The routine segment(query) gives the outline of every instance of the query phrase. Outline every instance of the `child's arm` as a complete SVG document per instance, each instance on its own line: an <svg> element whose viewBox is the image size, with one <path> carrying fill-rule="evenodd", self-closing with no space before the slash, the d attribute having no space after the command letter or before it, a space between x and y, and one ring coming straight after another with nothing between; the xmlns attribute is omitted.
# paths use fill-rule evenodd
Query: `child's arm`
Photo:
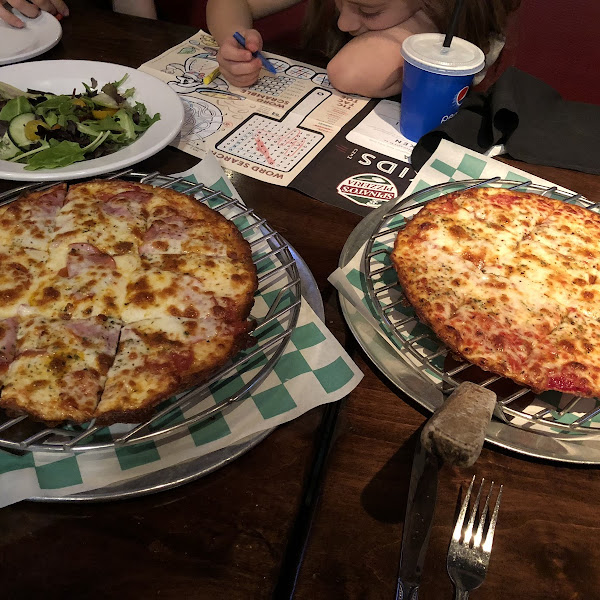
<svg viewBox="0 0 600 600"><path fill-rule="evenodd" d="M301 0L208 0L206 12L208 28L220 47L217 57L222 75L232 84L241 87L248 87L257 81L262 65L260 59L253 57L251 53L262 50L263 41L260 33L253 28L254 20L285 9L299 2ZM242 48L234 39L232 34L237 31L244 37L246 42L246 49Z"/></svg>
<svg viewBox="0 0 600 600"><path fill-rule="evenodd" d="M437 32L437 28L425 14L420 11L401 24L385 30L369 31L354 38L344 46L328 64L328 76L331 83L339 91L371 97L386 97L398 94L402 86L402 70L404 61L401 54L402 42L413 33Z"/></svg>
<svg viewBox="0 0 600 600"><path fill-rule="evenodd" d="M120 13L143 17L156 19L157 15L154 0L113 0L112 3L113 10Z"/></svg>

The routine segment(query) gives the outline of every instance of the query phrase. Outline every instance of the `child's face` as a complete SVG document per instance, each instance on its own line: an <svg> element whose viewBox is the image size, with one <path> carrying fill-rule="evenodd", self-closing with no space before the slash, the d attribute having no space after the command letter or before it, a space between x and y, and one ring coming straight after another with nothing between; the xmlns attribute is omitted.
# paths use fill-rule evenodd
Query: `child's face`
<svg viewBox="0 0 600 600"><path fill-rule="evenodd" d="M343 31L355 36L371 31L388 29L402 23L408 19L421 8L421 0L335 0L339 13L338 28Z"/></svg>

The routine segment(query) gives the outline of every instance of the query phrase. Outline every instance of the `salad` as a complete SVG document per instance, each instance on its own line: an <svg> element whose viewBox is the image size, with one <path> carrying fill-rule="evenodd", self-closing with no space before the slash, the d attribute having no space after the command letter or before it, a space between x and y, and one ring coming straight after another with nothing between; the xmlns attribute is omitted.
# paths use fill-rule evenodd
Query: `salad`
<svg viewBox="0 0 600 600"><path fill-rule="evenodd" d="M97 158L117 151L135 141L154 123L160 119L160 114L149 115L144 104L131 101L135 88L119 90L129 76L125 75L120 81L107 83L98 91L98 82L92 77L90 85L83 83L85 93L57 94L32 90L25 92L0 81L0 159L25 164L25 170L50 169L63 167L80 161Z"/></svg>

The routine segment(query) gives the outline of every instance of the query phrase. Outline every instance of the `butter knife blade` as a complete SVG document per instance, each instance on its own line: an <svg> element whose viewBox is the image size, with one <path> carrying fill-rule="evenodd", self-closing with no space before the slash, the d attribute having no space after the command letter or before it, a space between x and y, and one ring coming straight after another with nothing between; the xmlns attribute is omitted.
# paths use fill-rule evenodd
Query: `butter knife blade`
<svg viewBox="0 0 600 600"><path fill-rule="evenodd" d="M440 465L439 459L423 447L419 435L417 439L417 445L414 454L404 523L396 593L396 600L417 600L419 587L433 520L437 496L438 476Z"/></svg>

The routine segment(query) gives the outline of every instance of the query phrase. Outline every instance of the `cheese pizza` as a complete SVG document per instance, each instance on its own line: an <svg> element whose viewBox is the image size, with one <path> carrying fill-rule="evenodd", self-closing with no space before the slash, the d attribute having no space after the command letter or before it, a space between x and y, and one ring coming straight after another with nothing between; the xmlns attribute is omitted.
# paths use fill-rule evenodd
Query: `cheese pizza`
<svg viewBox="0 0 600 600"><path fill-rule="evenodd" d="M97 423L137 422L149 416L160 401L209 379L233 356L252 342L249 316L258 282L250 247L234 224L192 197L171 190L120 180L96 180L68 186L62 183L45 190L28 193L0 209L0 406L10 415L27 414L50 425L65 422L82 423L95 419Z"/></svg>
<svg viewBox="0 0 600 600"><path fill-rule="evenodd" d="M600 396L600 215L583 207L538 195L506 189L482 187L452 193L430 201L398 232L391 258L404 292L417 314L452 351L481 368L509 378L537 392L552 390L584 396Z"/></svg>

